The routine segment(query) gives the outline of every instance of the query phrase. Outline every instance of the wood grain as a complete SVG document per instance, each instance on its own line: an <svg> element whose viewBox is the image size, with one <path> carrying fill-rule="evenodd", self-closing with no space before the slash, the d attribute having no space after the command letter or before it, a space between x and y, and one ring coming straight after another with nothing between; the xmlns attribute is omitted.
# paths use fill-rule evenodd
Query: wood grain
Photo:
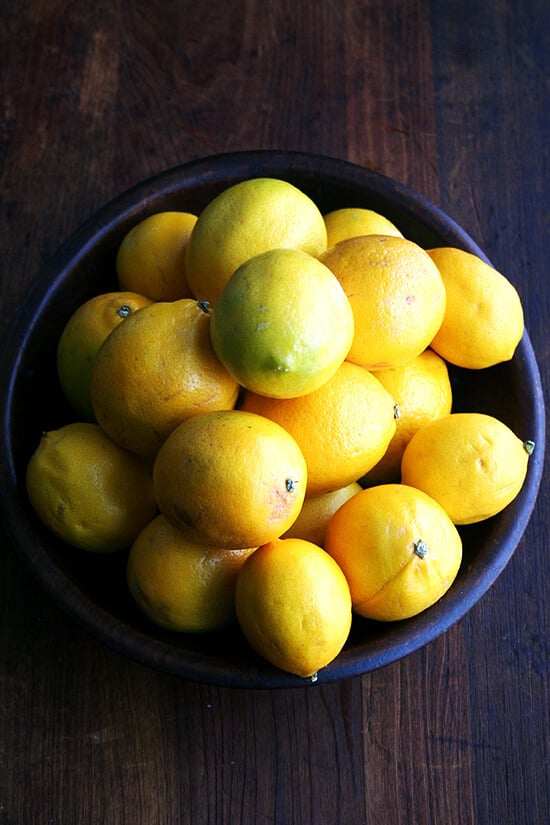
<svg viewBox="0 0 550 825"><path fill-rule="evenodd" d="M0 26L0 251L0 333L45 262L78 225L107 201L144 178L191 159L220 152L256 148L299 149L345 158L377 169L409 185L445 209L478 242L521 291L529 330L546 387L549 381L548 198L549 127L546 4L541 0L427 3L420 0L346 0L305 5L288 0L134 3L67 4L58 0L7 0ZM5 539L0 546L0 825L222 823L354 825L541 823L549 821L548 548L549 501L546 480L526 534L510 564L484 599L454 628L426 648L372 674L333 685L286 691L239 691L184 682L130 662L91 639L44 596Z"/></svg>

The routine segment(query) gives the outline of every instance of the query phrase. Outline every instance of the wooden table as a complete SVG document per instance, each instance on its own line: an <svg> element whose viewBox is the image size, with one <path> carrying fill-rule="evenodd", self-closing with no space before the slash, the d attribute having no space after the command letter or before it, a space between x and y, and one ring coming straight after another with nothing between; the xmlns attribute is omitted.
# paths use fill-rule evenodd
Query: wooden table
<svg viewBox="0 0 550 825"><path fill-rule="evenodd" d="M530 336L547 386L550 381L548 258L549 182L548 17L546 0L353 1L306 3L269 0L62 3L57 0L6 0L0 25L1 97L1 332L45 262L80 223L119 192L164 169L207 154L251 148L297 149L335 156L378 169L412 187L445 210L466 229L521 292ZM0 565L0 825L171 825L175 823L278 825L508 824L541 825L550 821L549 794L548 580L550 575L548 479L544 480L531 523L515 555L492 589L462 621L426 648L372 674L317 688L255 692L194 684L139 666L94 641L42 594L12 546L3 541Z"/></svg>

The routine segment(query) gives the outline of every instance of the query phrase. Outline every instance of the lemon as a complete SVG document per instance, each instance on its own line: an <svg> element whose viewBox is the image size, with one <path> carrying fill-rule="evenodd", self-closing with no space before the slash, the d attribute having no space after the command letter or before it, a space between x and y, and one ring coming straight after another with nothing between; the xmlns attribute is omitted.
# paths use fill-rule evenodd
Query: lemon
<svg viewBox="0 0 550 825"><path fill-rule="evenodd" d="M253 549L241 549L229 550L197 544L189 533L177 529L163 515L159 515L142 530L132 545L127 562L127 583L132 597L142 612L155 624L175 632L203 633L224 627L235 620L235 591L236 579L241 566Z"/></svg>
<svg viewBox="0 0 550 825"><path fill-rule="evenodd" d="M272 397L287 398L311 393L329 380L344 360L352 342L354 329L353 315L350 304L342 288L330 270L310 255L299 250L277 249L255 256L239 267L226 286L212 312L210 333L214 350L230 374L244 387L260 394Z"/></svg>
<svg viewBox="0 0 550 825"><path fill-rule="evenodd" d="M279 536L286 531L297 517L304 499L307 481L307 470L304 457L293 437L277 424L261 416L239 410L205 413L192 417L176 427L161 447L155 461L153 471L154 490L160 511L175 525L192 531L197 541L217 547L237 548L258 546Z"/></svg>
<svg viewBox="0 0 550 825"><path fill-rule="evenodd" d="M151 300L136 292L118 291L95 296L77 308L64 327L57 346L56 361L58 377L65 396L76 413L84 419L93 422L95 417L91 399L91 379L93 364L99 348L113 329L139 309L150 304Z"/></svg>
<svg viewBox="0 0 550 825"><path fill-rule="evenodd" d="M90 552L111 552L128 548L142 529L155 515L157 511L150 472L139 458L112 441L97 424L86 422L68 424L44 434L27 467L26 485L29 498L34 509L41 520L53 533L72 546Z"/></svg>
<svg viewBox="0 0 550 825"><path fill-rule="evenodd" d="M326 229L322 214L311 198L290 183L274 178L261 177L248 179L228 187L210 202L200 214L188 244L186 259L187 279L194 296L198 299L215 303L225 285L235 270L248 259L267 250L278 248L300 249L314 256L321 254L326 248Z"/></svg>
<svg viewBox="0 0 550 825"><path fill-rule="evenodd" d="M138 292L155 301L169 301L192 297L187 281L185 262L187 244L197 218L194 214L186 212L166 211L151 215L138 223L125 235L119 247L116 258L116 271L121 288Z"/></svg>
<svg viewBox="0 0 550 825"><path fill-rule="evenodd" d="M347 359L370 370L402 366L425 350L441 326L445 314L446 296L444 283L437 267L427 252L414 242L401 237L382 235L365 235L344 240L327 250L320 259L338 278L352 305L355 323L354 339Z"/></svg>
<svg viewBox="0 0 550 825"><path fill-rule="evenodd" d="M503 275L474 254L452 247L430 249L428 253L439 269L445 286L447 298L446 310L442 324L431 342L431 347L450 363L469 369L481 369L511 359L523 334L524 326L524 316L520 297L512 283Z"/></svg>
<svg viewBox="0 0 550 825"><path fill-rule="evenodd" d="M369 235L373 234L402 236L400 230L386 217L370 209L348 207L331 211L324 216L325 223L327 230L327 244L328 248L345 239L362 235Z"/></svg>
<svg viewBox="0 0 550 825"><path fill-rule="evenodd" d="M278 668L305 678L311 677L336 658L346 641L351 627L351 596L345 576L331 557L315 544L299 539L279 539L258 548L244 563L238 575L235 595L237 618L245 636L253 648L264 658Z"/></svg>
<svg viewBox="0 0 550 825"><path fill-rule="evenodd" d="M341 567L349 583L354 611L364 617L381 621L391 621L409 618L430 607L443 596L456 578L462 558L462 542L456 527L442 507L425 493L404 484L382 484L362 491L342 505L329 522L326 535L326 550Z"/></svg>
<svg viewBox="0 0 550 825"><path fill-rule="evenodd" d="M481 521L503 510L519 493L526 477L529 456L534 444L520 440L508 426L493 416L475 413L452 413L423 426L413 437L403 453L401 471L403 482L422 490L439 502L455 524L466 524Z"/></svg>
<svg viewBox="0 0 550 825"><path fill-rule="evenodd" d="M324 548L326 529L329 521L339 507L362 489L359 483L353 481L351 484L329 492L316 495L306 496L299 514L295 522L281 538L302 538Z"/></svg>

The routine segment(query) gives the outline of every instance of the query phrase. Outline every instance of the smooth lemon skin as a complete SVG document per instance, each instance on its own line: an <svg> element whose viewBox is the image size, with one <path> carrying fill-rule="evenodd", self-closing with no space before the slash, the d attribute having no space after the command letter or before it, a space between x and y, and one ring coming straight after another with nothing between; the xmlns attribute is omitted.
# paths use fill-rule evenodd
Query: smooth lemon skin
<svg viewBox="0 0 550 825"><path fill-rule="evenodd" d="M193 298L172 302L155 302L129 318L110 335L97 354L92 372L91 394L94 411L98 422L115 441L140 455L153 458L169 433L182 421L207 410L230 409L235 405L239 389L237 382L225 369L213 351L210 340L210 319Z"/></svg>
<svg viewBox="0 0 550 825"><path fill-rule="evenodd" d="M116 270L121 289L130 289L142 294L154 301L170 301L193 297L187 282L185 259L187 245L198 216L188 212L164 211L150 216L142 220L130 230L122 240L116 256Z"/></svg>
<svg viewBox="0 0 550 825"><path fill-rule="evenodd" d="M401 366L416 357L428 347L443 321L446 303L446 293L442 278L437 267L425 250L415 243L401 237L382 235L365 235L346 239L328 249L319 259L336 275L349 299L353 310L355 329L354 338L347 360L373 371Z"/></svg>
<svg viewBox="0 0 550 825"><path fill-rule="evenodd" d="M243 387L266 396L282 398L294 397L312 392L329 380L344 360L353 341L354 329L353 313L348 299L334 274L315 258L301 250L275 249L253 257L237 269L221 294L213 310L211 321L211 337L214 350L226 368Z"/></svg>
<svg viewBox="0 0 550 825"><path fill-rule="evenodd" d="M225 412L203 413L180 424L165 441L156 458L153 471L154 490L160 511L176 526L193 531L197 541L220 547L237 548L258 546L279 536L286 531L297 517L304 500L307 482L307 466L301 450L290 434L274 422L249 412L233 410Z"/></svg>
<svg viewBox="0 0 550 825"><path fill-rule="evenodd" d="M331 517L342 504L354 495L361 491L362 487L356 481L339 489L318 495L306 496L297 519L287 532L281 538L302 538L324 548L326 529Z"/></svg>
<svg viewBox="0 0 550 825"><path fill-rule="evenodd" d="M59 381L65 396L76 413L84 420L94 422L95 416L91 399L91 376L95 357L101 345L113 329L139 309L150 304L150 299L133 291L116 291L95 296L77 308L64 327L57 346L56 363Z"/></svg>
<svg viewBox="0 0 550 825"><path fill-rule="evenodd" d="M446 312L442 323L431 343L432 348L450 363L469 369L483 369L511 359L523 335L524 327L524 317L520 296L511 282L501 273L473 254L456 248L444 247L427 251L439 270L446 288L447 299Z"/></svg>
<svg viewBox="0 0 550 825"><path fill-rule="evenodd" d="M141 460L108 438L96 423L71 423L44 434L27 467L26 484L29 499L39 518L52 532L70 545L85 551L107 553L128 549L143 527L156 515L157 509L149 470Z"/></svg>
<svg viewBox="0 0 550 825"><path fill-rule="evenodd" d="M212 200L199 215L188 245L186 260L188 282L195 297L215 304L222 290L235 270L249 258L269 250L279 248L300 249L317 258L326 248L326 229L322 214L311 198L290 183L274 178L252 178L229 187Z"/></svg>
<svg viewBox="0 0 550 825"><path fill-rule="evenodd" d="M155 624L175 632L204 633L226 627L235 621L235 586L238 573L245 560L254 550L250 549L240 549L230 550L197 544L190 534L175 528L163 515L159 515L143 529L131 547L126 570L128 588L139 609Z"/></svg>
<svg viewBox="0 0 550 825"><path fill-rule="evenodd" d="M347 207L332 211L324 215L325 224L327 229L327 249L339 242L348 238L371 234L403 236L399 229L386 217L372 210L361 208Z"/></svg>
<svg viewBox="0 0 550 825"><path fill-rule="evenodd" d="M456 525L467 524L482 521L500 512L514 500L522 488L527 473L529 453L524 444L507 425L492 416L479 413L452 413L425 426L414 435L404 451L401 469L402 481L425 492L439 502Z"/></svg>
<svg viewBox="0 0 550 825"><path fill-rule="evenodd" d="M332 491L356 481L373 467L383 456L395 432L394 402L392 397L372 373L354 364L344 361L331 379L316 391L300 397L285 399L274 399L246 391L239 402L240 408L269 418L288 431L298 443L307 463L307 495L311 496Z"/></svg>
<svg viewBox="0 0 550 825"><path fill-rule="evenodd" d="M245 562L238 575L236 589L236 613L241 628L250 645L265 659L276 667L304 678L311 677L337 657L348 637L352 619L350 591L345 576L332 558L316 545L300 539L279 539L258 548Z"/></svg>
<svg viewBox="0 0 550 825"><path fill-rule="evenodd" d="M385 370L379 370L374 374L395 401L395 433L385 453L378 463L360 481L365 486L400 481L402 454L413 435L425 424L450 413L452 408L452 387L446 362L431 349L427 349L414 359L403 366Z"/></svg>
<svg viewBox="0 0 550 825"><path fill-rule="evenodd" d="M462 542L456 527L440 505L423 492L402 484L383 484L364 490L345 503L334 515L328 524L325 549L337 562L345 574L350 587L354 611L361 616L380 621L394 621L409 618L432 606L445 594L455 579L462 561Z"/></svg>

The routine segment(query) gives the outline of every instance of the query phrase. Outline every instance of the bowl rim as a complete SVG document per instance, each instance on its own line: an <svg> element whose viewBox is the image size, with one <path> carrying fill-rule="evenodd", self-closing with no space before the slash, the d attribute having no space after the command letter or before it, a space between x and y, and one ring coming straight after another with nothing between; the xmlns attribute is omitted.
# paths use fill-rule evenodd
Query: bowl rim
<svg viewBox="0 0 550 825"><path fill-rule="evenodd" d="M48 596L95 638L117 652L144 665L198 682L227 687L250 688L285 688L333 682L370 672L400 659L434 640L461 619L491 587L511 558L524 533L531 516L542 477L545 447L545 416L544 399L538 364L526 330L515 354L533 399L529 423L537 447L530 459L526 481L516 501L520 515L506 521L507 532L469 582L467 591L452 590L428 611L396 625L391 641L371 641L369 651L345 649L331 664L321 670L315 682L280 671L259 660L244 671L228 668L227 661L171 646L114 617L90 599L53 563L25 518L10 437L15 380L24 351L32 332L32 322L47 297L95 244L122 222L146 213L159 194L178 194L184 179L188 184L207 178L234 181L248 176L321 175L325 181L359 183L380 198L391 196L398 209L407 210L441 236L451 232L456 244L491 263L481 248L455 221L419 193L379 172L339 158L302 152L258 150L222 153L192 160L146 178L103 205L74 231L47 262L17 308L3 339L0 384L1 435L0 439L0 510L3 524L20 555Z"/></svg>

